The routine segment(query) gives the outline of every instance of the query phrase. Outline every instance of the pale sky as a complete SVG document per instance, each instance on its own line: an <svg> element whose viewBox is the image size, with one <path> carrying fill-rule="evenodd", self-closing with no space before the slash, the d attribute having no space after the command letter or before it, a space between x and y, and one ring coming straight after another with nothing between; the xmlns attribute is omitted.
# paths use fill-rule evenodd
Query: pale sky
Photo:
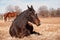
<svg viewBox="0 0 60 40"><path fill-rule="evenodd" d="M49 8L60 8L60 0L0 0L0 13L4 13L6 11L5 8L9 5L13 5L13 6L17 5L23 10L25 10L27 7L27 5L30 5L28 6L33 5L34 9L37 10L38 10L39 7L43 5L45 5Z"/></svg>

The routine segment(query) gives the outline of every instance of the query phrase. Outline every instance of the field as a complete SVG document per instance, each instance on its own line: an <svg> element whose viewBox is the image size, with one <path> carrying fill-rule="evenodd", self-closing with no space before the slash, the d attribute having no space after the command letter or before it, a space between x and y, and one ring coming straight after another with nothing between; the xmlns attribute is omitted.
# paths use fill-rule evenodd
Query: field
<svg viewBox="0 0 60 40"><path fill-rule="evenodd" d="M22 38L18 39L20 38L12 38L9 34L9 28L12 22L10 21L5 22L2 20L0 20L0 40L60 40L60 17L54 17L56 18L53 17L51 18L40 18L41 22L41 25L37 27L37 26L33 24L34 28L35 31L40 33L42 35L39 35L33 34L27 37Z"/></svg>

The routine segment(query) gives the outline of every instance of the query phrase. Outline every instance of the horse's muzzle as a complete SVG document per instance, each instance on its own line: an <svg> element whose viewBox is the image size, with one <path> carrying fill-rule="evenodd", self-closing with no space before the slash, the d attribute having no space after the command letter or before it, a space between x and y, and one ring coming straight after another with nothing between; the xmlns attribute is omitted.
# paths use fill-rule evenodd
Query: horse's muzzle
<svg viewBox="0 0 60 40"><path fill-rule="evenodd" d="M39 22L37 26L40 26L42 24L40 23Z"/></svg>

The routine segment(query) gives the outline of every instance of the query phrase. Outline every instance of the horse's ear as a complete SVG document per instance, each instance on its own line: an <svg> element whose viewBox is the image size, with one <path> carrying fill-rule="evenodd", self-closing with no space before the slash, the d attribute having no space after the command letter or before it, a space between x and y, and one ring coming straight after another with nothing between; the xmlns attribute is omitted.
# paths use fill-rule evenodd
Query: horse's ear
<svg viewBox="0 0 60 40"><path fill-rule="evenodd" d="M27 4L28 9L30 9L30 8Z"/></svg>
<svg viewBox="0 0 60 40"><path fill-rule="evenodd" d="M31 5L32 10L33 8L33 6Z"/></svg>

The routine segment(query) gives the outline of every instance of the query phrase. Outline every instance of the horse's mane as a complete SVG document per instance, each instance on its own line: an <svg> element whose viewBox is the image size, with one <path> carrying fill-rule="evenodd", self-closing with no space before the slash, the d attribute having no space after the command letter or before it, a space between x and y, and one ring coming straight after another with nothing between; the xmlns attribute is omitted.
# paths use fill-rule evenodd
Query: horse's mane
<svg viewBox="0 0 60 40"><path fill-rule="evenodd" d="M23 15L21 14L27 13L25 12L29 9L25 10L18 15L17 16L17 17Z"/></svg>
<svg viewBox="0 0 60 40"><path fill-rule="evenodd" d="M19 19L17 18L23 16L26 12L27 11L29 11L27 10L29 9L25 10L18 15L16 17L14 20L15 21L17 19Z"/></svg>

